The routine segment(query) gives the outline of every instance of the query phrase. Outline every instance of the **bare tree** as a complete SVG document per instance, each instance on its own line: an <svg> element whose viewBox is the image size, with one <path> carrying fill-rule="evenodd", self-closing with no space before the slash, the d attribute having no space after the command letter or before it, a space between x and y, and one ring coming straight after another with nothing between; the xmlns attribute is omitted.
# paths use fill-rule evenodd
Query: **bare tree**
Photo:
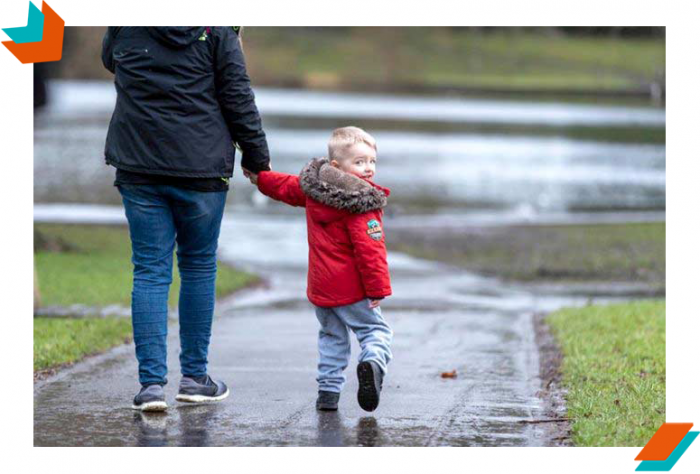
<svg viewBox="0 0 700 474"><path fill-rule="evenodd" d="M41 300L39 288L39 284L38 277L36 269L36 264L34 264L34 314L36 314L38 309L39 308L41 304Z"/></svg>

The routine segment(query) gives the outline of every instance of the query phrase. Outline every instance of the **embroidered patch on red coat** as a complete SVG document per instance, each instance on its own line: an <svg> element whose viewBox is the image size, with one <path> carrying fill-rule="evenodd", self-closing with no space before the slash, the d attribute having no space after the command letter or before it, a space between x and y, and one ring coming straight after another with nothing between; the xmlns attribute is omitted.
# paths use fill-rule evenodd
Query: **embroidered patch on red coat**
<svg viewBox="0 0 700 474"><path fill-rule="evenodd" d="M368 228L367 233L373 240L377 241L381 240L382 236L382 229L378 221L374 219L367 221Z"/></svg>

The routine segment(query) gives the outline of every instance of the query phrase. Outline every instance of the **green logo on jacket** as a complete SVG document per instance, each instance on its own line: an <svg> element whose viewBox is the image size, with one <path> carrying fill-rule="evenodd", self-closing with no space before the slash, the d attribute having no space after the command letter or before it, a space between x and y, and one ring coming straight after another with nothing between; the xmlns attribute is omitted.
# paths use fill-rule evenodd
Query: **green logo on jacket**
<svg viewBox="0 0 700 474"><path fill-rule="evenodd" d="M367 233L372 239L376 241L380 241L382 237L382 229L378 221L374 219L372 219L367 222L368 228Z"/></svg>

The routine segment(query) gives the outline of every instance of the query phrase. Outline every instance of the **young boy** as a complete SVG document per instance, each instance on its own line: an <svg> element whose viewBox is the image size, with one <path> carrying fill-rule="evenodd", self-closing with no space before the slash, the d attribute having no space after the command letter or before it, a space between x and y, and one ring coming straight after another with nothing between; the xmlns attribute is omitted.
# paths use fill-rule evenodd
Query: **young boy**
<svg viewBox="0 0 700 474"><path fill-rule="evenodd" d="M261 171L258 175L247 173L263 194L291 205L306 208L309 249L309 266L307 296L316 309L316 315L321 325L318 342L319 353L318 376L319 391L316 406L319 410L337 410L340 393L345 382L344 369L348 366L351 348L348 329L354 332L361 347L357 372L359 385L357 402L365 411L373 411L378 407L383 378L392 355L390 348L393 334L383 317L379 305L381 299L390 295L391 291L382 221L383 209L390 191L372 182L376 168L376 142L368 133L356 127L344 127L333 131L328 147L328 158L314 159L306 165L298 176L271 171Z"/></svg>

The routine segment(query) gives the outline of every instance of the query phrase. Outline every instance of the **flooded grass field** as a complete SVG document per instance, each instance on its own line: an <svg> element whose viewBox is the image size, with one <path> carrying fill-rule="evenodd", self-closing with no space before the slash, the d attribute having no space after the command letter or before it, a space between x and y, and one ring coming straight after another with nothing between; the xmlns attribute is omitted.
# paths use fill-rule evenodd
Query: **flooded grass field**
<svg viewBox="0 0 700 474"><path fill-rule="evenodd" d="M310 158L326 154L326 142L334 126L353 124L365 128L377 138L379 163L376 181L392 189L390 212L419 215L450 211L468 215L486 211L493 214L533 220L555 213L567 213L574 221L578 212L619 212L624 221L624 213L665 210L665 110L639 106L584 105L559 102L532 102L477 99L456 99L262 89L256 91L271 150L273 169L296 174ZM35 203L68 202L120 204L117 190L110 187L115 170L104 163L104 141L115 98L111 82L54 82L49 89L54 100L46 112L37 114L35 125ZM265 206L237 168L228 203L253 209L258 213L284 212L280 205Z"/></svg>

